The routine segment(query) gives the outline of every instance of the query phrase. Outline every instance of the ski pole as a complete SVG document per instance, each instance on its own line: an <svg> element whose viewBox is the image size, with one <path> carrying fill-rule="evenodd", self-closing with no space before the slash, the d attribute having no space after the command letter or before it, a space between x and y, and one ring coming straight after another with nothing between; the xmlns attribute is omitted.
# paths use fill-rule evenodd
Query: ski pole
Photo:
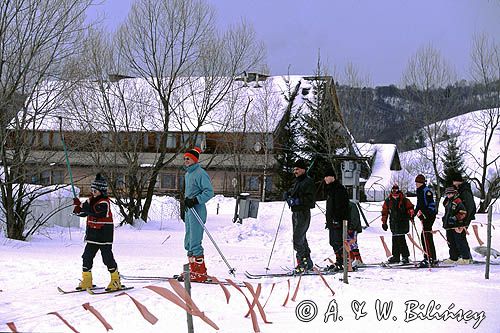
<svg viewBox="0 0 500 333"><path fill-rule="evenodd" d="M74 186L73 178L69 160L67 149L64 139L64 136L62 130L62 118L63 117L59 116L60 126L60 135L62 143L65 156L66 163L70 179L70 182L72 191L74 198L77 198L76 192Z"/></svg>
<svg viewBox="0 0 500 333"><path fill-rule="evenodd" d="M282 220L283 215L286 203L286 200L283 205L283 206L279 222L275 236L273 244L269 258L268 263L266 269L267 270L269 270L269 267L271 259L274 249L278 234Z"/></svg>
<svg viewBox="0 0 500 333"><path fill-rule="evenodd" d="M196 218L198 222L202 227L212 242L218 252L225 263L229 269L229 273L235 276L235 271L236 269L231 267L229 264L213 238L205 225L195 209L193 208L189 208L193 214Z"/></svg>

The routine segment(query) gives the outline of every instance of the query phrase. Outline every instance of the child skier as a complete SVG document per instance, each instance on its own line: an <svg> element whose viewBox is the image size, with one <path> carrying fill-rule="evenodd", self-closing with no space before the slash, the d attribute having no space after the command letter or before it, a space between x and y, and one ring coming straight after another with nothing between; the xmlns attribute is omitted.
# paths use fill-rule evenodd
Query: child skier
<svg viewBox="0 0 500 333"><path fill-rule="evenodd" d="M93 287L91 270L93 266L93 261L96 254L100 249L103 261L111 275L111 280L106 289L108 291L114 291L122 288L119 274L112 250L114 228L113 219L110 207L110 201L107 195L107 181L98 173L91 185L91 197L82 204L78 198L74 198L74 213L81 217L87 217L85 238L86 244L82 257L83 261L83 265L82 280L76 289L81 290Z"/></svg>

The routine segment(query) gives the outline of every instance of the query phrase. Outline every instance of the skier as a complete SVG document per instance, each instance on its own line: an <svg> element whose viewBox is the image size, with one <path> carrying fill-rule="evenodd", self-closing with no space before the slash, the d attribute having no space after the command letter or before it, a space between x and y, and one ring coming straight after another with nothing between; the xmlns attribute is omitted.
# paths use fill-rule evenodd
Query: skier
<svg viewBox="0 0 500 333"><path fill-rule="evenodd" d="M359 247L357 240L357 235L362 232L361 220L358 208L355 202L349 201L349 221L347 235L346 240L350 247L349 258L351 261L352 267L354 268L363 266L363 262L360 254Z"/></svg>
<svg viewBox="0 0 500 333"><path fill-rule="evenodd" d="M93 261L96 254L100 249L103 262L106 265L111 276L111 280L106 289L108 291L114 291L122 288L119 274L112 250L114 228L113 219L110 206L110 201L107 195L107 182L99 172L91 184L91 197L83 203L77 198L73 199L74 208L73 212L80 217L87 217L85 238L86 244L82 257L83 261L83 265L82 280L76 289L80 290L92 288L93 287L91 270L93 266Z"/></svg>
<svg viewBox="0 0 500 333"><path fill-rule="evenodd" d="M433 192L426 185L426 180L424 175L420 174L416 176L415 181L417 189L417 204L415 208L415 215L421 220L422 226L421 240L424 251L424 258L418 265L418 267L423 268L433 266L436 260L436 253L433 238L432 227L436 217L436 208L433 196Z"/></svg>
<svg viewBox="0 0 500 333"><path fill-rule="evenodd" d="M414 207L410 200L401 192L398 185L394 184L391 189L391 193L384 201L382 208L382 227L384 231L388 230L387 220L389 216L389 223L392 234L392 255L388 260L389 264L400 263L400 257L402 257L401 263L405 264L409 264L409 250L406 241L406 235L409 231L409 223L410 219L413 219L414 211Z"/></svg>
<svg viewBox="0 0 500 333"><path fill-rule="evenodd" d="M467 210L455 187L448 187L445 191L446 198L443 202L445 209L445 213L442 219L443 221L443 227L446 231L446 237L448 242L450 258L443 261L446 263L471 264L472 260L469 246L467 241L466 224Z"/></svg>
<svg viewBox="0 0 500 333"><path fill-rule="evenodd" d="M184 155L184 164L186 172L185 179L184 205L186 210L185 213L185 228L184 247L187 252L190 270L190 280L194 282L205 282L207 279L207 271L204 258L204 251L202 244L204 229L200 223L206 223L207 213L205 203L213 197L214 193L210 178L205 170L198 163L201 152L200 148L196 147L187 151ZM192 211L194 209L202 221L199 221Z"/></svg>
<svg viewBox="0 0 500 333"><path fill-rule="evenodd" d="M460 173L456 173L452 175L452 181L453 185L457 190L460 198L465 206L467 211L467 215L465 218L465 226L468 227L473 219L475 220L476 207L473 194L471 188L470 182L465 182L463 178Z"/></svg>
<svg viewBox="0 0 500 333"><path fill-rule="evenodd" d="M326 224L325 228L329 230L329 242L335 253L336 257L336 261L334 264L327 266L327 270L339 271L343 269L343 221L348 221L350 217L349 202L349 197L346 188L340 183L336 177L336 173L332 167L329 167L324 174L324 181L326 185L327 198L326 203Z"/></svg>
<svg viewBox="0 0 500 333"><path fill-rule="evenodd" d="M293 246L296 253L297 265L294 270L294 274L301 274L313 268L313 262L310 256L311 252L307 241L306 234L310 224L311 214L310 209L315 207L315 188L313 180L306 174L307 162L302 159L298 159L294 164L293 172L296 178L293 188L288 192L285 193L285 198L292 213L293 237Z"/></svg>

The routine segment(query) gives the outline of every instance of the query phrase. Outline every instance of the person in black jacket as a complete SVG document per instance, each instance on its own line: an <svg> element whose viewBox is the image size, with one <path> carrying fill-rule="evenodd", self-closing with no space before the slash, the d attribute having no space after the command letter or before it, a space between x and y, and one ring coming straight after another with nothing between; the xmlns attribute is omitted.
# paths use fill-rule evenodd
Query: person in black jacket
<svg viewBox="0 0 500 333"><path fill-rule="evenodd" d="M475 220L476 207L470 183L464 181L463 177L458 173L452 174L452 180L453 186L458 190L458 195L465 206L467 212L467 216L465 217L464 222L465 226L468 227L473 219Z"/></svg>
<svg viewBox="0 0 500 333"><path fill-rule="evenodd" d="M415 209L415 215L421 220L422 226L421 240L424 251L424 259L419 263L418 267L424 268L433 266L436 259L436 252L433 238L432 227L436 217L436 206L433 197L433 192L426 185L426 180L424 175L420 174L416 176L415 181L417 189L417 203Z"/></svg>
<svg viewBox="0 0 500 333"><path fill-rule="evenodd" d="M442 202L445 208L445 212L442 219L443 223L443 227L446 231L446 236L448 243L450 258L443 261L444 263L451 264L471 264L473 263L467 239L466 224L467 210L455 187L448 187L445 191L446 199Z"/></svg>
<svg viewBox="0 0 500 333"><path fill-rule="evenodd" d="M294 271L297 275L313 268L313 263L310 256L311 252L307 241L306 234L310 224L311 214L310 209L315 207L315 190L314 181L306 175L307 163L305 160L300 159L295 162L293 171L296 178L293 188L285 194L285 198L292 212L293 234L293 245L296 252L297 265Z"/></svg>
<svg viewBox="0 0 500 333"><path fill-rule="evenodd" d="M117 290L122 288L116 262L113 255L112 248L114 228L112 212L111 211L110 201L107 195L107 181L98 173L95 179L91 184L91 197L82 204L78 198L73 199L74 208L73 212L80 217L87 217L85 238L86 244L82 257L83 261L82 271L82 280L77 288L78 290L91 288L93 287L91 270L93 266L93 261L96 254L100 250L104 264L106 265L111 276L111 280L106 290Z"/></svg>
<svg viewBox="0 0 500 333"><path fill-rule="evenodd" d="M331 167L326 170L324 176L324 180L326 184L326 191L327 195L326 206L326 227L329 231L329 242L335 252L336 258L336 263L327 267L328 270L343 270L343 221L350 221L349 197L346 188L337 180L335 171Z"/></svg>

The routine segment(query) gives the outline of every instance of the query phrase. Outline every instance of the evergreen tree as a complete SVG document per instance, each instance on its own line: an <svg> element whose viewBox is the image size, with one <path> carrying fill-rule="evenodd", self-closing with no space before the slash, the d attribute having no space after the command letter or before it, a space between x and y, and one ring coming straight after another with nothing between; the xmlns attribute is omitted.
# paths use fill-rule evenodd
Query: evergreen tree
<svg viewBox="0 0 500 333"><path fill-rule="evenodd" d="M460 147L458 147L456 138L450 138L447 142L447 148L442 159L443 167L443 172L444 176L441 180L441 186L446 187L452 186L452 178L454 174L458 174L465 175L465 164L463 158L463 152L460 151Z"/></svg>
<svg viewBox="0 0 500 333"><path fill-rule="evenodd" d="M346 138L348 134L342 124L341 116L337 114L335 109L334 92L334 83L331 77L319 76L318 74L312 85L312 92L305 101L310 112L302 115L301 137L304 139L303 152L315 163L309 175L318 182L322 180L324 172L328 167L332 167L339 172L340 169L339 163L335 159L336 156L350 154L346 147Z"/></svg>

